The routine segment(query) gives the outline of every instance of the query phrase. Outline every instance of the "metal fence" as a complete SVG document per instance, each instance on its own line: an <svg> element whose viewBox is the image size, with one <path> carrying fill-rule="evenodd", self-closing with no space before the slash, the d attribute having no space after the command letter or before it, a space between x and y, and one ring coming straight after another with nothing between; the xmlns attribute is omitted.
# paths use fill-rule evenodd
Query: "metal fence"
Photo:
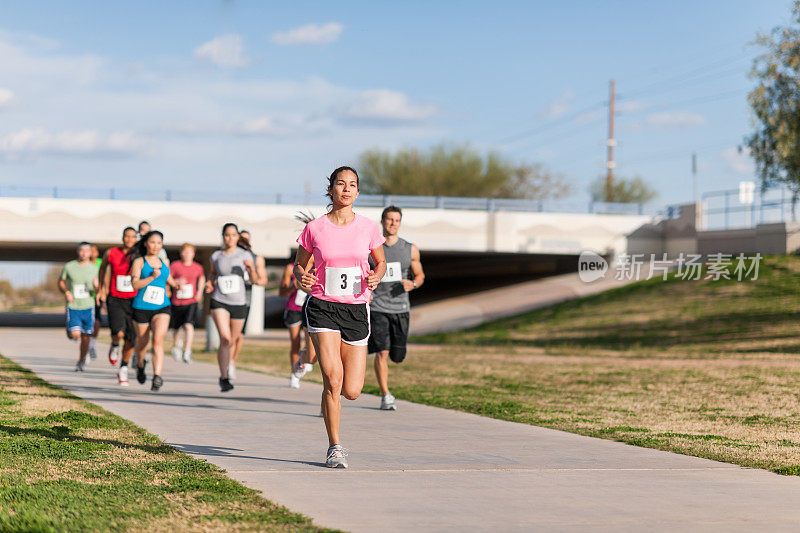
<svg viewBox="0 0 800 533"><path fill-rule="evenodd" d="M196 191L171 189L157 190L146 190L121 188L48 187L34 186L0 185L0 197L21 197L147 201L201 202L317 206L326 204L328 200L321 195L305 194L224 192ZM405 208L455 209L466 210L494 211L584 213L624 215L637 215L654 214L653 210L639 203L592 202L583 203L546 200L475 198L435 196L377 195L361 194L355 205L363 207L382 207L393 205Z"/></svg>
<svg viewBox="0 0 800 533"><path fill-rule="evenodd" d="M796 214L792 202L792 193L784 187L775 187L755 194L752 203L744 203L740 202L738 189L721 190L704 193L701 198L702 206L700 228L706 230L739 229L752 228L759 224L796 220Z"/></svg>

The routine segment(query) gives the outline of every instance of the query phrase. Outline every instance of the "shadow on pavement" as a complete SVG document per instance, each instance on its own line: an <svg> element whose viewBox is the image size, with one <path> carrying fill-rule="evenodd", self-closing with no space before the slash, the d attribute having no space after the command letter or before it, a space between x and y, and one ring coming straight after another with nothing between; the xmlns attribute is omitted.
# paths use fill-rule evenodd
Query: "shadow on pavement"
<svg viewBox="0 0 800 533"><path fill-rule="evenodd" d="M240 449L200 445L173 443L166 443L186 453L209 456L228 457L260 460L273 462L290 463L300 464L324 468L326 467L325 463L307 461L280 459L242 455L229 452L233 451L238 452L243 451Z"/></svg>

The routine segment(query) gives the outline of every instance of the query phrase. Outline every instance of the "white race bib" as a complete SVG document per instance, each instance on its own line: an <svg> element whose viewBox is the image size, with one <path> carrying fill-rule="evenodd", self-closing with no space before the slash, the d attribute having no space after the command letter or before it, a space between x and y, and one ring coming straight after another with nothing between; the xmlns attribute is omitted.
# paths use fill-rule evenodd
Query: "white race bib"
<svg viewBox="0 0 800 533"><path fill-rule="evenodd" d="M129 292L134 292L132 284L132 279L130 275L116 275L116 291L125 293Z"/></svg>
<svg viewBox="0 0 800 533"><path fill-rule="evenodd" d="M160 287L150 285L145 288L145 291L143 297L143 301L150 304L157 305L163 305L165 300L165 289Z"/></svg>
<svg viewBox="0 0 800 533"><path fill-rule="evenodd" d="M381 283L388 282L398 282L402 280L402 270L400 262L389 262L387 264L386 271L383 278L381 279Z"/></svg>
<svg viewBox="0 0 800 533"><path fill-rule="evenodd" d="M325 274L325 294L331 296L351 296L361 294L361 279L362 273L360 267L348 267L342 268L330 267L326 267Z"/></svg>
<svg viewBox="0 0 800 533"><path fill-rule="evenodd" d="M231 294L236 293L241 291L241 287L242 277L235 275L229 275L227 276L220 276L217 281L219 289L222 294Z"/></svg>
<svg viewBox="0 0 800 533"><path fill-rule="evenodd" d="M177 290L176 297L178 299L189 299L193 298L194 294L194 286L191 284L184 284Z"/></svg>
<svg viewBox="0 0 800 533"><path fill-rule="evenodd" d="M294 304L297 306L302 307L307 298L308 294L305 292L301 290L297 290L296 293L294 300Z"/></svg>
<svg viewBox="0 0 800 533"><path fill-rule="evenodd" d="M73 297L77 299L82 298L90 298L90 294L86 285L84 284L77 284L72 286L72 291Z"/></svg>

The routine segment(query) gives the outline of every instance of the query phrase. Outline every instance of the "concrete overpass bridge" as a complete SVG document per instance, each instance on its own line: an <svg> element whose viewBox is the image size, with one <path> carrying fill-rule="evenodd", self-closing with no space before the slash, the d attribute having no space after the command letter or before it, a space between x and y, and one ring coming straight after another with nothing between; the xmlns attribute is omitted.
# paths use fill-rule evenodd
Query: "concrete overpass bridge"
<svg viewBox="0 0 800 533"><path fill-rule="evenodd" d="M587 212L614 208L612 204L598 204L580 212L550 212L539 202L455 198L451 199L415 197L378 197L365 195L360 198L355 211L378 221L384 205L399 204L404 210L402 235L419 246L429 280L415 296L415 304L577 270L576 258L583 250L592 250L604 255L616 255L632 248L631 236L640 228L654 223L651 216L641 214L637 205L630 214ZM261 198L237 202L211 196L212 201L161 199L123 200L115 198L65 198L37 196L0 197L0 261L45 261L62 262L74 257L75 245L83 240L95 243L102 249L118 244L124 227L145 219L164 233L167 250L173 258L182 242L189 242L198 247L198 260L204 263L219 244L222 224L231 221L252 232L254 248L266 257L269 266L282 266L287 262L302 227L295 217L301 210L318 216L326 212L324 203L306 198L290 199L290 203L260 203Z"/></svg>

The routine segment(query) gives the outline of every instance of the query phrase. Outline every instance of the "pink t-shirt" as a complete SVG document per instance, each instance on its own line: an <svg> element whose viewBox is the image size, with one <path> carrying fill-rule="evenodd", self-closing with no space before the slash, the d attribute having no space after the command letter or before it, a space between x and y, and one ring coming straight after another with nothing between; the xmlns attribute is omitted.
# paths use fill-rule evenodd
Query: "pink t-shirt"
<svg viewBox="0 0 800 533"><path fill-rule="evenodd" d="M297 241L305 249L313 254L316 273L318 280L312 287L310 295L325 301L351 304L368 303L371 293L366 282L367 273L370 269L368 259L371 251L382 245L385 241L378 224L367 218L356 214L354 220L345 226L337 226L330 221L327 216L322 216L307 224Z"/></svg>
<svg viewBox="0 0 800 533"><path fill-rule="evenodd" d="M197 302L197 294L204 289L198 286L199 279L204 274L202 266L194 261L189 265L184 265L182 261L175 261L170 266L170 273L173 279L178 283L179 287L173 290L171 300L172 305L179 306L189 305Z"/></svg>

